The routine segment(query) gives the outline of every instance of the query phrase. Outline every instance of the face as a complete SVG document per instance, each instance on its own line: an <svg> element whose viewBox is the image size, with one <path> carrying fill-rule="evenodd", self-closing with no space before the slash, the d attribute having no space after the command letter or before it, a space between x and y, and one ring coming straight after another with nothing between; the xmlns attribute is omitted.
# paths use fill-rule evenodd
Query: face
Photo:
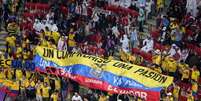
<svg viewBox="0 0 201 101"><path fill-rule="evenodd" d="M75 96L78 96L78 93L76 91Z"/></svg>

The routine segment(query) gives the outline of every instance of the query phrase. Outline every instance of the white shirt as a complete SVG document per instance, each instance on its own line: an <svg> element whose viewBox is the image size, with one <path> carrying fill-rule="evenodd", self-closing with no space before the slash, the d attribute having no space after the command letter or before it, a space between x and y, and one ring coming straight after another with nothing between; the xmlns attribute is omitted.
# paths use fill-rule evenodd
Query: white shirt
<svg viewBox="0 0 201 101"><path fill-rule="evenodd" d="M93 21L96 22L100 19L99 18L97 14L98 13L96 13L93 18Z"/></svg>
<svg viewBox="0 0 201 101"><path fill-rule="evenodd" d="M112 32L117 38L120 33L118 30L119 29L115 26L113 27L112 28Z"/></svg>
<svg viewBox="0 0 201 101"><path fill-rule="evenodd" d="M56 24L51 25L49 26L50 28L49 29L53 32L57 32L58 30L58 28Z"/></svg>
<svg viewBox="0 0 201 101"><path fill-rule="evenodd" d="M151 39L147 39L143 40L143 45L149 48L153 48L154 44L154 41Z"/></svg>
<svg viewBox="0 0 201 101"><path fill-rule="evenodd" d="M33 29L34 29L39 32L42 30L42 23L40 22L35 22L33 25Z"/></svg>
<svg viewBox="0 0 201 101"><path fill-rule="evenodd" d="M176 54L176 50L173 48L171 48L168 53L170 57L172 57Z"/></svg>
<svg viewBox="0 0 201 101"><path fill-rule="evenodd" d="M77 95L79 96L75 96L75 94L72 98L72 101L82 101L82 100L81 96Z"/></svg>
<svg viewBox="0 0 201 101"><path fill-rule="evenodd" d="M151 0L148 2L146 2L146 4L145 8L147 12L151 12L151 7L153 3L153 1Z"/></svg>
<svg viewBox="0 0 201 101"><path fill-rule="evenodd" d="M127 8L130 7L131 3L131 0L121 0L120 6L123 7Z"/></svg>
<svg viewBox="0 0 201 101"><path fill-rule="evenodd" d="M187 13L191 13L195 18L196 16L198 11L197 8L197 0L187 0L186 9L187 7Z"/></svg>
<svg viewBox="0 0 201 101"><path fill-rule="evenodd" d="M178 49L179 47L174 44L173 44L171 48L168 53L170 57L172 57L178 53L181 57L181 51L182 50ZM178 50L175 49L177 48Z"/></svg>
<svg viewBox="0 0 201 101"><path fill-rule="evenodd" d="M45 23L45 27L48 27L49 30L51 30L51 25L48 21Z"/></svg>
<svg viewBox="0 0 201 101"><path fill-rule="evenodd" d="M86 16L87 16L88 12L87 13L87 8L88 4L86 0L84 0L82 6L82 14Z"/></svg>
<svg viewBox="0 0 201 101"><path fill-rule="evenodd" d="M185 61L188 56L189 52L187 49L186 50L182 50L181 55L181 60L184 60Z"/></svg>
<svg viewBox="0 0 201 101"><path fill-rule="evenodd" d="M120 42L122 43L122 47L123 51L128 52L129 52L129 40L127 36L127 35L122 36L125 38L123 39L121 39Z"/></svg>

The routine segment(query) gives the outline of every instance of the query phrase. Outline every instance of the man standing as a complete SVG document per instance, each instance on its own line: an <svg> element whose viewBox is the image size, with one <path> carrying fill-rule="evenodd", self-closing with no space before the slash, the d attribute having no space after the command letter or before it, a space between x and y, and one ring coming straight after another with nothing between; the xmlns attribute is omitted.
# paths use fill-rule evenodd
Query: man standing
<svg viewBox="0 0 201 101"><path fill-rule="evenodd" d="M140 6L138 19L139 23L139 31L142 32L143 32L143 27L145 19L145 15L144 8L143 6Z"/></svg>
<svg viewBox="0 0 201 101"><path fill-rule="evenodd" d="M76 92L75 93L72 98L72 101L83 101L80 95Z"/></svg>
<svg viewBox="0 0 201 101"><path fill-rule="evenodd" d="M131 37L130 38L131 44L131 48L136 48L138 44L138 37L136 28L132 28Z"/></svg>
<svg viewBox="0 0 201 101"><path fill-rule="evenodd" d="M126 34L124 34L120 41L121 42L123 51L127 53L129 52L129 40Z"/></svg>
<svg viewBox="0 0 201 101"><path fill-rule="evenodd" d="M153 50L154 44L154 43L153 39L149 36L144 40L143 41L143 48L142 46L141 50L147 53Z"/></svg>
<svg viewBox="0 0 201 101"><path fill-rule="evenodd" d="M197 8L197 0L187 0L186 9L187 9L187 13L191 13L195 18L197 15L197 11L198 13Z"/></svg>

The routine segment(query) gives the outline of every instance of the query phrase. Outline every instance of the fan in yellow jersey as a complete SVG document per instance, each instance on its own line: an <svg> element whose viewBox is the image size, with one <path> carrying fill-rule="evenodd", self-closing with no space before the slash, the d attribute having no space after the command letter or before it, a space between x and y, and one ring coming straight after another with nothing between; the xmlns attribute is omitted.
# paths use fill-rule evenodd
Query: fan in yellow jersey
<svg viewBox="0 0 201 101"><path fill-rule="evenodd" d="M0 79L3 79L1 80L5 79L4 68L0 68Z"/></svg>
<svg viewBox="0 0 201 101"><path fill-rule="evenodd" d="M170 75L173 76L177 69L177 63L174 59L167 57L165 57L164 61L162 63L162 69L167 72L169 72Z"/></svg>
<svg viewBox="0 0 201 101"><path fill-rule="evenodd" d="M197 82L200 76L200 72L197 68L196 66L193 66L191 75L191 79Z"/></svg>
<svg viewBox="0 0 201 101"><path fill-rule="evenodd" d="M48 38L48 39L51 38L51 32L48 27L45 27L45 31L44 32L45 36L49 37Z"/></svg>
<svg viewBox="0 0 201 101"><path fill-rule="evenodd" d="M50 84L49 75L47 74L43 74L45 75L41 75L44 77L44 82L46 82L49 86Z"/></svg>
<svg viewBox="0 0 201 101"><path fill-rule="evenodd" d="M57 48L53 41L55 41L53 39L49 41L47 41L47 46L48 48L52 48L56 49Z"/></svg>
<svg viewBox="0 0 201 101"><path fill-rule="evenodd" d="M76 45L76 43L74 39L75 37L75 33L73 31L75 30L71 29L70 30L70 31L68 35L68 44L70 51L74 48L73 47L77 46Z"/></svg>
<svg viewBox="0 0 201 101"><path fill-rule="evenodd" d="M8 46L7 48L7 52L12 54L13 53L15 52L16 40L17 39L13 36L9 36L6 38L6 42Z"/></svg>
<svg viewBox="0 0 201 101"><path fill-rule="evenodd" d="M169 63L168 65L169 58L167 57L165 57L162 62L161 66L163 70L164 71L168 71L168 69Z"/></svg>
<svg viewBox="0 0 201 101"><path fill-rule="evenodd" d="M120 59L125 62L127 61L127 54L121 49L119 53L120 55Z"/></svg>
<svg viewBox="0 0 201 101"><path fill-rule="evenodd" d="M179 97L180 87L176 84L173 83L173 88L174 86L173 92L173 96L175 101L178 101Z"/></svg>
<svg viewBox="0 0 201 101"><path fill-rule="evenodd" d="M32 75L32 72L27 70L25 71L26 77L26 79L30 79Z"/></svg>
<svg viewBox="0 0 201 101"><path fill-rule="evenodd" d="M162 73L161 67L159 65L155 64L154 64L152 68L150 68L159 73Z"/></svg>
<svg viewBox="0 0 201 101"><path fill-rule="evenodd" d="M4 72L5 72L5 77L10 80L14 79L13 78L14 72L14 70L10 68L6 68Z"/></svg>
<svg viewBox="0 0 201 101"><path fill-rule="evenodd" d="M162 100L163 101L174 101L174 99L171 92L165 94L167 95L163 97Z"/></svg>
<svg viewBox="0 0 201 101"><path fill-rule="evenodd" d="M103 94L102 94L99 96L99 100L97 101L107 101L108 99L106 98L108 97Z"/></svg>
<svg viewBox="0 0 201 101"><path fill-rule="evenodd" d="M36 91L35 86L35 82L34 78L33 78L29 80L29 84L27 88L26 89L26 93L28 100L32 100L35 99L36 94L35 96L35 89Z"/></svg>
<svg viewBox="0 0 201 101"><path fill-rule="evenodd" d="M164 6L164 0L157 0L157 8L158 12L162 11L162 10Z"/></svg>
<svg viewBox="0 0 201 101"><path fill-rule="evenodd" d="M25 88L26 88L25 85L26 81L25 83L26 79L26 76L24 74L23 76L20 80L20 95L25 96L26 91Z"/></svg>
<svg viewBox="0 0 201 101"><path fill-rule="evenodd" d="M168 62L169 62L169 72L174 73L176 72L177 68L177 63L174 59L170 58Z"/></svg>
<svg viewBox="0 0 201 101"><path fill-rule="evenodd" d="M182 79L180 79L184 82L188 83L189 82L190 70L188 69L184 69L181 74L182 74Z"/></svg>
<svg viewBox="0 0 201 101"><path fill-rule="evenodd" d="M128 62L132 63L133 64L134 64L136 60L136 56L132 55L133 54L128 54Z"/></svg>
<svg viewBox="0 0 201 101"><path fill-rule="evenodd" d="M59 91L61 88L61 82L59 78L58 77L54 79L55 81L55 89Z"/></svg>
<svg viewBox="0 0 201 101"><path fill-rule="evenodd" d="M58 101L58 90L57 90L53 93L52 92L50 99L51 97L51 101Z"/></svg>
<svg viewBox="0 0 201 101"><path fill-rule="evenodd" d="M42 87L42 95L43 101L49 101L49 96L50 98L49 90L52 88L47 84L49 83L45 82L44 83Z"/></svg>
<svg viewBox="0 0 201 101"><path fill-rule="evenodd" d="M47 42L48 38L46 35L44 38L40 38L40 42L39 45L45 47L49 46L48 45L48 40Z"/></svg>
<svg viewBox="0 0 201 101"><path fill-rule="evenodd" d="M24 61L25 60L29 60L31 55L31 52L29 51L23 51L22 55L23 54L22 56Z"/></svg>
<svg viewBox="0 0 201 101"><path fill-rule="evenodd" d="M187 97L187 101L194 101L194 98L192 94L192 91L188 91Z"/></svg>
<svg viewBox="0 0 201 101"><path fill-rule="evenodd" d="M20 80L23 76L22 70L18 69L15 70L16 76L16 80Z"/></svg>
<svg viewBox="0 0 201 101"><path fill-rule="evenodd" d="M18 43L17 46L16 54L15 54L17 59L21 59L22 57L22 53L23 49L22 48Z"/></svg>
<svg viewBox="0 0 201 101"><path fill-rule="evenodd" d="M38 101L42 101L42 87L43 85L41 81L39 79L35 86L36 90L36 100Z"/></svg>
<svg viewBox="0 0 201 101"><path fill-rule="evenodd" d="M160 67L161 61L161 55L154 55L152 58L152 63L155 64L159 65Z"/></svg>
<svg viewBox="0 0 201 101"><path fill-rule="evenodd" d="M60 34L57 32L52 32L52 35L51 36L53 40L54 40L57 45L59 40Z"/></svg>

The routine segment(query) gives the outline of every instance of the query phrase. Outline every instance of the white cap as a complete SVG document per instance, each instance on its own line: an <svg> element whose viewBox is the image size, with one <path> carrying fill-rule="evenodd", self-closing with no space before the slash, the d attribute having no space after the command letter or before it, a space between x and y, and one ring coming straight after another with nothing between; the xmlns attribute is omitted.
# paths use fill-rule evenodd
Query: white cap
<svg viewBox="0 0 201 101"><path fill-rule="evenodd" d="M155 52L156 54L160 54L161 53L159 49L158 48Z"/></svg>
<svg viewBox="0 0 201 101"><path fill-rule="evenodd" d="M171 96L173 94L170 92L166 94L169 96Z"/></svg>
<svg viewBox="0 0 201 101"><path fill-rule="evenodd" d="M165 27L164 26L162 30L164 31L168 28Z"/></svg>

